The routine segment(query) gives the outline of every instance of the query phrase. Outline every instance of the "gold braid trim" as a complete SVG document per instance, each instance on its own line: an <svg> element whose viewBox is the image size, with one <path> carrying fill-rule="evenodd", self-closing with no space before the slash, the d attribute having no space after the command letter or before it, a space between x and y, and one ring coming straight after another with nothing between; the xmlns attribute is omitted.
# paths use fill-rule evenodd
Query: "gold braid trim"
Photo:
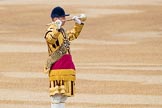
<svg viewBox="0 0 162 108"><path fill-rule="evenodd" d="M75 81L76 77L75 79L75 70L71 69L65 69L67 70L63 69L59 70L61 69L57 70L51 70L49 76L49 80L51 81L58 80L62 80Z"/></svg>
<svg viewBox="0 0 162 108"><path fill-rule="evenodd" d="M58 80L62 80L75 81L76 80L75 76L52 76L48 79L51 81Z"/></svg>

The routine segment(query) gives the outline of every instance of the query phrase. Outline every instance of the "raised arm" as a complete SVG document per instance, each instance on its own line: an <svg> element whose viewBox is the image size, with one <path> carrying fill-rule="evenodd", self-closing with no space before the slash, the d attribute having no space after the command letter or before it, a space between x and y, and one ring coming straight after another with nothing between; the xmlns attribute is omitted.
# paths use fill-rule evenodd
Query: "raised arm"
<svg viewBox="0 0 162 108"><path fill-rule="evenodd" d="M78 38L79 35L82 30L82 29L84 25L83 23L79 24L75 23L74 27L71 31L67 31L68 37L69 35L69 40L71 41L77 38Z"/></svg>
<svg viewBox="0 0 162 108"><path fill-rule="evenodd" d="M46 33L45 37L46 41L50 44L55 44L55 42L56 42L58 37L60 34L61 33L56 30L50 30Z"/></svg>
<svg viewBox="0 0 162 108"><path fill-rule="evenodd" d="M48 43L51 44L55 44L56 40L57 42L58 36L59 36L61 32L59 32L60 27L61 29L62 22L60 20L56 20L53 25L52 23L51 25L48 29L46 35L45 33L45 38Z"/></svg>

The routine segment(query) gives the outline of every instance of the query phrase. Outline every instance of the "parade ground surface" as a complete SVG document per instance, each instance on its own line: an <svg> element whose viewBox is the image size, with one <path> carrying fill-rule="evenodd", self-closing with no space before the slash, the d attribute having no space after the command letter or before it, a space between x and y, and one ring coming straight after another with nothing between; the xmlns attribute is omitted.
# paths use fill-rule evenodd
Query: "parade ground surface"
<svg viewBox="0 0 162 108"><path fill-rule="evenodd" d="M68 98L66 105L66 108L162 108L162 0L0 0L0 108L50 108L50 99L48 90L49 84L47 75L43 73L43 66L48 55L46 43L44 39L44 36L47 26L45 25L51 22L50 15L52 8L59 5L65 8L67 14L68 12L72 15L66 18L69 19L73 16L85 13L88 17L82 32L77 40L72 41L71 46L71 51L76 67L77 72L76 93L74 97ZM72 28L75 22L66 22L65 28L68 30Z"/></svg>

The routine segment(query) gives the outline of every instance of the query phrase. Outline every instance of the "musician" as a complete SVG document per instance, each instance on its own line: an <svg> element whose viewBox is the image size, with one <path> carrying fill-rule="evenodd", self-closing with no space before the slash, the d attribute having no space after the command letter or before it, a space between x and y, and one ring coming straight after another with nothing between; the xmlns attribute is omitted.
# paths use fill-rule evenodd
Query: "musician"
<svg viewBox="0 0 162 108"><path fill-rule="evenodd" d="M65 102L68 96L69 97L74 96L74 89L76 77L75 76L76 72L75 67L70 51L70 42L75 39L77 39L84 25L83 21L80 20L81 17L75 16L71 19L75 22L75 24L72 30L68 31L63 30L63 26L66 22L66 16L69 16L69 14L65 14L65 12L63 8L58 6L52 10L51 15L52 22L49 26L45 35L46 42L47 42L49 58L48 57L47 62L45 65L44 72L46 72L49 76L49 80L50 84L49 85L49 89L51 100L51 108L64 108L65 106Z"/></svg>

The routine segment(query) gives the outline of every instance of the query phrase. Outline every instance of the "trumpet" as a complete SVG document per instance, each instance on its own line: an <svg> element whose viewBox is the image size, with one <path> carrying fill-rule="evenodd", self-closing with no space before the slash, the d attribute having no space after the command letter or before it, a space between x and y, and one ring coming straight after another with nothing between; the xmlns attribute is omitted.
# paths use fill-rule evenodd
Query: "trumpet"
<svg viewBox="0 0 162 108"><path fill-rule="evenodd" d="M80 14L78 17L80 20L84 22L85 20L86 22L87 16L84 14ZM66 22L67 21L71 21L75 20L71 18L71 19L62 20ZM45 25L48 26L52 24L54 24L54 22L52 22Z"/></svg>
<svg viewBox="0 0 162 108"><path fill-rule="evenodd" d="M87 16L84 14L80 14L78 17L80 20L84 22L85 20L86 22ZM75 19L70 18L72 19L68 19L64 21L73 21Z"/></svg>

